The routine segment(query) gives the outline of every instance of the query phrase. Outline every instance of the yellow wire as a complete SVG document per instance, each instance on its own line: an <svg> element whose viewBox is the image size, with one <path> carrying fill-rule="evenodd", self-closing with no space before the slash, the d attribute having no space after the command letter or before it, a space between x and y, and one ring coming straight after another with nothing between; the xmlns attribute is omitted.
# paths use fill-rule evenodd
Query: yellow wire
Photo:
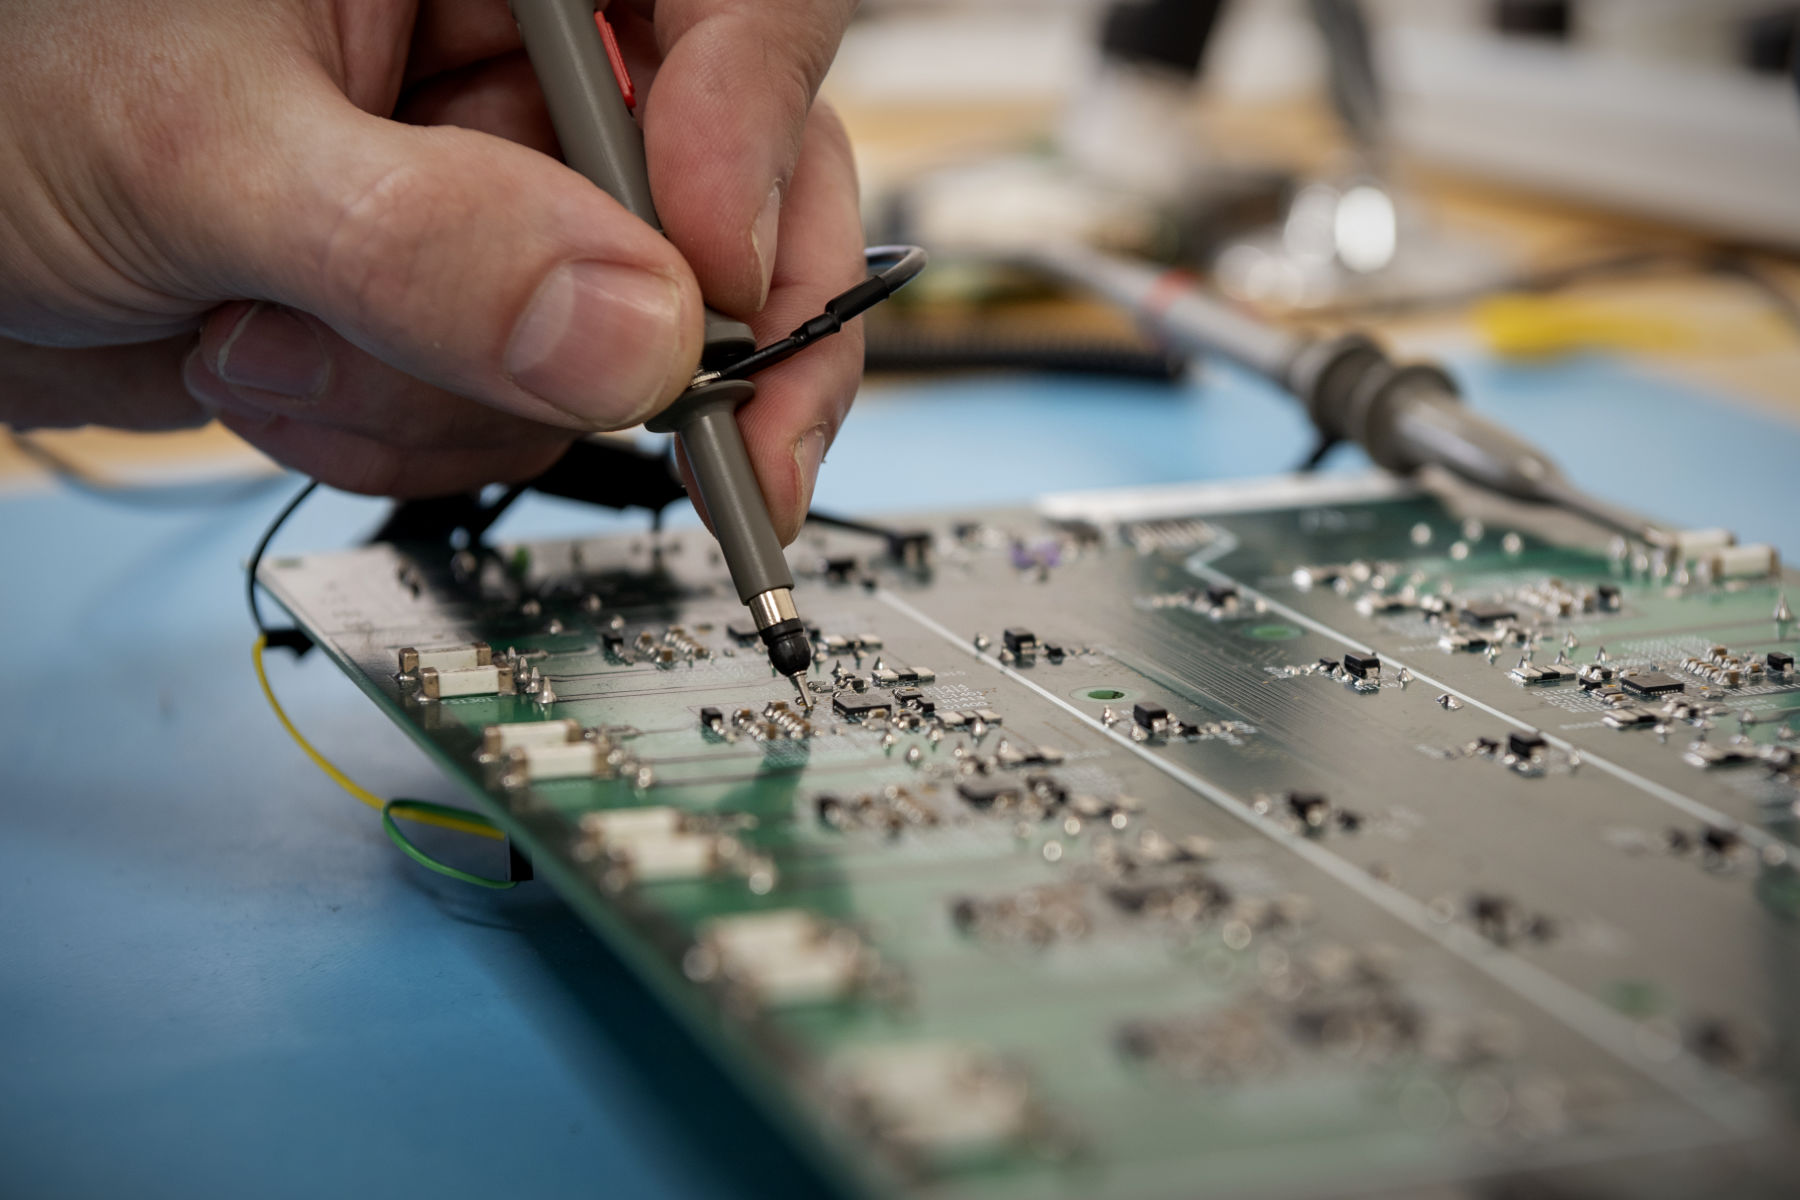
<svg viewBox="0 0 1800 1200"><path fill-rule="evenodd" d="M253 646L253 658L256 674L263 693L275 716L307 757L335 783L358 800L379 812L385 809L386 801L359 785L309 743L292 722L275 696L266 673L264 655L267 644L267 636L259 635ZM503 833L477 815L466 819L439 815L434 813L396 810L392 816L422 824L427 824L494 839L503 838Z"/></svg>

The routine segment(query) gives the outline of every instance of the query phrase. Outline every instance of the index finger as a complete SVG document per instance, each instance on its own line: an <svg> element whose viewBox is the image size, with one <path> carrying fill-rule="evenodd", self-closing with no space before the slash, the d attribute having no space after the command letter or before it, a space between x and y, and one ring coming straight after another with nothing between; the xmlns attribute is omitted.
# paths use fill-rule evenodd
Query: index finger
<svg viewBox="0 0 1800 1200"><path fill-rule="evenodd" d="M662 61L643 106L648 167L664 230L692 266L710 303L730 314L745 318L764 308L775 266L782 211L805 135L807 115L855 6L854 0L656 0L650 8Z"/></svg>

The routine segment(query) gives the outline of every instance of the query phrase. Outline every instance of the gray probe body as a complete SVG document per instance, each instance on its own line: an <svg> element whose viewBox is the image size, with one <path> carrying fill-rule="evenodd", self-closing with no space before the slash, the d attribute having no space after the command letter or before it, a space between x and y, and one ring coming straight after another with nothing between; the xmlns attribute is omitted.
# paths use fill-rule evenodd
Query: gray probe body
<svg viewBox="0 0 1800 1200"><path fill-rule="evenodd" d="M793 580L735 418L735 410L755 394L754 384L741 380L711 380L691 387L646 427L678 436L741 601L749 606L776 670L793 677L809 668L813 649L792 603ZM593 0L511 0L512 12L543 94L567 163L652 227L662 229L651 192L642 134L625 103L597 26ZM754 335L744 323L706 309L702 373L726 367L755 349Z"/></svg>

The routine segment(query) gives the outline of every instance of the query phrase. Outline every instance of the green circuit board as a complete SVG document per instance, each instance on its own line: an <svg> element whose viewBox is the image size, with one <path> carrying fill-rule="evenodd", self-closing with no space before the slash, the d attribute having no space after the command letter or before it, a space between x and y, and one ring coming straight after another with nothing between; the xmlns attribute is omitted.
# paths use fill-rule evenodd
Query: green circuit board
<svg viewBox="0 0 1800 1200"><path fill-rule="evenodd" d="M1672 553L1616 542L1576 524L1374 477L1058 497L1028 509L926 516L889 541L810 529L790 553L819 652L802 698L769 668L714 550L700 532L461 549L384 546L265 562L262 582L380 707L428 750L845 1193L958 1198L1502 1194L1520 1180L1562 1195L1793 1194L1800 962L1798 627L1785 610L1796 581L1765 552L1698 535Z"/></svg>

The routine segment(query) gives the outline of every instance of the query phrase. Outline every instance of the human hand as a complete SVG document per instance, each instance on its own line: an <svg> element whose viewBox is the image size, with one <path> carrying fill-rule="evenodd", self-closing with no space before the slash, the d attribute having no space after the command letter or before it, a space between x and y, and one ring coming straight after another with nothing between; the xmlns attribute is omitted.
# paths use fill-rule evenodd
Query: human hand
<svg viewBox="0 0 1800 1200"><path fill-rule="evenodd" d="M853 6L850 0L621 0L609 9L639 92L650 172L667 240L553 158L555 137L504 0L19 0L0 51L0 419L20 427L101 424L155 430L219 420L275 459L342 489L403 495L437 494L536 474L581 431L629 427L667 404L686 384L699 354L702 300L751 324L762 342L783 335L864 274L853 170L842 128L813 98ZM805 512L819 461L848 409L861 369L860 332L849 331L766 373L739 419L779 533L791 541Z"/></svg>

